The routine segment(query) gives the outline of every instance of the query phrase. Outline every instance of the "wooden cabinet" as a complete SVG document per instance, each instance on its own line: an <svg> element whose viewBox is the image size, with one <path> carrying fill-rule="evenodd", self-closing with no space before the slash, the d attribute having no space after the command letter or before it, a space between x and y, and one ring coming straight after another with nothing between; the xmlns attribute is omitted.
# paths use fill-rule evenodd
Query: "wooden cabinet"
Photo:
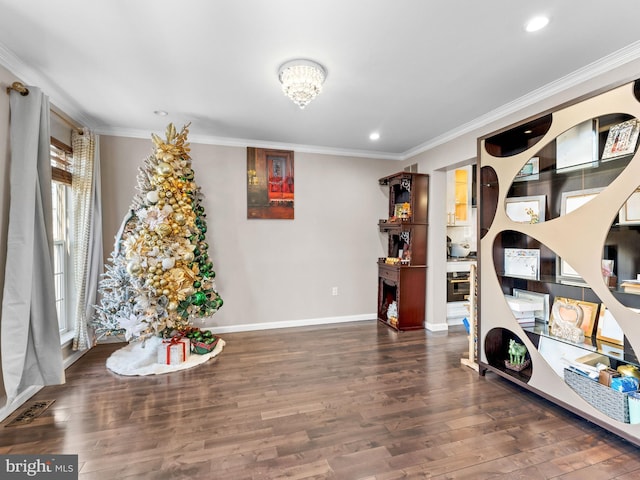
<svg viewBox="0 0 640 480"><path fill-rule="evenodd" d="M640 154L636 153L640 114L639 85L636 81L572 104L479 139L479 310L478 355L481 372L491 371L532 391L635 443L640 445L640 424L631 423L629 408L634 408L634 400L587 377L577 378L572 366L584 364L588 360L638 374L640 365L635 353L640 346L640 289L634 289L634 281L640 272ZM529 366L517 372L509 364L509 344L513 340L526 346ZM522 321L522 313L514 309L514 297L534 300L541 307L534 312L535 321ZM626 411L622 417L612 410L612 406Z"/></svg>
<svg viewBox="0 0 640 480"><path fill-rule="evenodd" d="M389 202L388 217L379 221L379 230L388 236L387 257L378 259L378 320L398 330L424 329L426 286L426 274L428 211L428 192L429 176L424 174L402 172L379 179L379 184L387 187L389 192Z"/></svg>
<svg viewBox="0 0 640 480"><path fill-rule="evenodd" d="M472 186L472 174L473 176L472 166L466 166L447 171L447 226L468 226L472 224L471 211L473 201Z"/></svg>

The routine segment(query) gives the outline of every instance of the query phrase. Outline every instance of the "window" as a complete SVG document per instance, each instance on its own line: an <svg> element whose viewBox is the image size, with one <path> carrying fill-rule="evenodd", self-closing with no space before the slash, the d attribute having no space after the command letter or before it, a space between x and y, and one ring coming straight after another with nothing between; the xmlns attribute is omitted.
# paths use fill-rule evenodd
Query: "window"
<svg viewBox="0 0 640 480"><path fill-rule="evenodd" d="M64 334L69 334L74 330L73 313L73 277L71 235L70 229L72 214L71 187L72 181L72 150L69 146L52 137L50 147L50 154L52 170L52 206L54 273L56 301L56 307L60 332L63 341L67 339Z"/></svg>

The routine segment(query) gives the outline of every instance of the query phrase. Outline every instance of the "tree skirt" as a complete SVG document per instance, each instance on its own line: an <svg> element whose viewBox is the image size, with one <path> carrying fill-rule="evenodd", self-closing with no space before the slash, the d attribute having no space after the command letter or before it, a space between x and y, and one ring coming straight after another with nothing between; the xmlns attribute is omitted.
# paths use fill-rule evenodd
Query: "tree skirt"
<svg viewBox="0 0 640 480"><path fill-rule="evenodd" d="M106 367L110 370L117 374L130 376L141 375L152 375L168 373L180 370L191 368L201 364L221 353L225 345L224 339L219 338L215 347L211 352L202 355L196 354L191 354L187 361L177 365L168 365L157 363L157 349L162 343L161 337L151 337L142 342L133 342L118 350L112 353L106 362Z"/></svg>

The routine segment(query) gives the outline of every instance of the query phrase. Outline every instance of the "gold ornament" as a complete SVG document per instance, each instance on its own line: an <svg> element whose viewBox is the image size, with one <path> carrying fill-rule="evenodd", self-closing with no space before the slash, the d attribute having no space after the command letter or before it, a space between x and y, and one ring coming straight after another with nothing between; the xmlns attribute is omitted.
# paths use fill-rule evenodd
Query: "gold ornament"
<svg viewBox="0 0 640 480"><path fill-rule="evenodd" d="M186 218L184 214L177 212L179 213L175 213L173 217L174 221L179 225L184 225L186 222Z"/></svg>
<svg viewBox="0 0 640 480"><path fill-rule="evenodd" d="M161 223L156 226L155 230L157 234L161 236L165 236L171 233L172 231L171 227L169 224L165 223Z"/></svg>
<svg viewBox="0 0 640 480"><path fill-rule="evenodd" d="M188 252L183 255L183 260L188 263L192 262L195 258L195 254L194 256L193 252Z"/></svg>
<svg viewBox="0 0 640 480"><path fill-rule="evenodd" d="M165 176L169 176L172 172L172 166L165 162L159 162L157 166L156 171L158 175Z"/></svg>
<svg viewBox="0 0 640 480"><path fill-rule="evenodd" d="M172 311L176 311L178 307L178 303L174 301L170 301L167 306L167 310Z"/></svg>

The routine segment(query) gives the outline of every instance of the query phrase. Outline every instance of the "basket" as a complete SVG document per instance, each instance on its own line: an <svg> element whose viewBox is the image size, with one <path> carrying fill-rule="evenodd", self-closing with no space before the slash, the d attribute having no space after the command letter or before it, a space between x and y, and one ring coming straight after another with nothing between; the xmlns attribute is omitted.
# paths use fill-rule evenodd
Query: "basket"
<svg viewBox="0 0 640 480"><path fill-rule="evenodd" d="M218 342L219 338L215 338L213 342L209 344L204 342L199 342L192 339L191 342L191 352L202 355L209 353L214 349Z"/></svg>
<svg viewBox="0 0 640 480"><path fill-rule="evenodd" d="M564 369L564 376L565 382L584 399L594 407L611 418L623 423L630 423L628 395L601 384L575 372L569 369Z"/></svg>

